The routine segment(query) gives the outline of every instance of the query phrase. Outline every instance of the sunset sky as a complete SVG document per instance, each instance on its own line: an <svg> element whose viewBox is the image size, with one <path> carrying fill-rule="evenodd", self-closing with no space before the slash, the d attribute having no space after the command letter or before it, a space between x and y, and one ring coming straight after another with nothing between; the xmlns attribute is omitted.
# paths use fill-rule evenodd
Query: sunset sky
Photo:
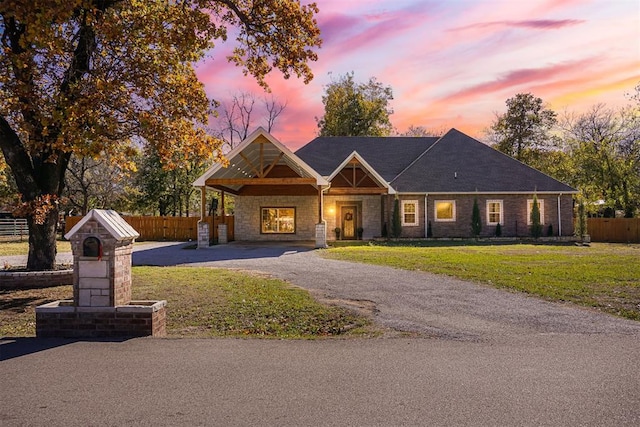
<svg viewBox="0 0 640 427"><path fill-rule="evenodd" d="M557 112L569 111L579 113L600 102L616 108L628 103L626 96L640 81L640 0L450 0L446 1L386 0L316 0L320 11L317 18L323 40L318 61L310 64L316 78L308 85L294 78L285 81L277 71L267 79L276 98L288 104L272 134L294 151L317 135L316 117L323 115L322 97L325 85L334 77L353 71L357 82L364 82L373 77L393 88L391 123L402 133L412 124L438 130L454 127L480 140L497 113L505 112L505 100L519 93L530 92L544 100ZM238 91L251 91L261 96L262 92L250 77L243 77L241 70L226 63L225 56L231 48L231 44L215 47L212 58L196 67L210 97L223 101Z"/></svg>

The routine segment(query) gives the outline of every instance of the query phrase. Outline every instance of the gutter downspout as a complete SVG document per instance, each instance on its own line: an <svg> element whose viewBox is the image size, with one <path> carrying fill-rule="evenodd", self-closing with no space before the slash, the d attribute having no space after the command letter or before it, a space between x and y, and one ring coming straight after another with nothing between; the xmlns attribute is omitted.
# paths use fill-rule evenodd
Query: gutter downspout
<svg viewBox="0 0 640 427"><path fill-rule="evenodd" d="M424 235L426 239L428 236L428 193L425 193L424 206L425 217L424 220Z"/></svg>
<svg viewBox="0 0 640 427"><path fill-rule="evenodd" d="M558 196L557 202L558 218L558 236L561 237L562 235L562 231L561 212L561 198L562 194L561 192Z"/></svg>

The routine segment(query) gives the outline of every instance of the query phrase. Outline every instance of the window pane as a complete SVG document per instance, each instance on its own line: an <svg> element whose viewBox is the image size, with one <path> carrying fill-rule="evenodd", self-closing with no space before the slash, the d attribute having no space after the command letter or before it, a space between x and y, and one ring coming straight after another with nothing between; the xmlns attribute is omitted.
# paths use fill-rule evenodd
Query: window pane
<svg viewBox="0 0 640 427"><path fill-rule="evenodd" d="M277 213L276 209L263 208L262 211L262 233L273 233L277 232Z"/></svg>
<svg viewBox="0 0 640 427"><path fill-rule="evenodd" d="M454 218L453 211L453 202L437 202L436 207L437 219L452 219Z"/></svg>
<svg viewBox="0 0 640 427"><path fill-rule="evenodd" d="M261 233L295 233L295 208L262 208Z"/></svg>
<svg viewBox="0 0 640 427"><path fill-rule="evenodd" d="M411 226L416 226L418 220L417 211L418 213L417 205L418 207L418 202L414 200L409 201L402 201L402 225Z"/></svg>
<svg viewBox="0 0 640 427"><path fill-rule="evenodd" d="M278 232L283 233L294 233L295 229L295 213L294 209L278 209Z"/></svg>
<svg viewBox="0 0 640 427"><path fill-rule="evenodd" d="M488 218L489 216L488 222L494 224L501 223L501 207L502 203L500 202L488 202Z"/></svg>

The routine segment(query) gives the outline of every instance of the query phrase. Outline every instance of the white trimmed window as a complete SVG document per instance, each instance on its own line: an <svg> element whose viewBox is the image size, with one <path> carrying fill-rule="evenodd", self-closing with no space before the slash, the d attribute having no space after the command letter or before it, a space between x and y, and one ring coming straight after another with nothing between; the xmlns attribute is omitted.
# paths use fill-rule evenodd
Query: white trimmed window
<svg viewBox="0 0 640 427"><path fill-rule="evenodd" d="M503 200L487 200L486 204L487 220L487 224L490 225L504 224L503 219Z"/></svg>
<svg viewBox="0 0 640 427"><path fill-rule="evenodd" d="M290 207L288 208L261 208L261 232L271 234L291 234L295 233L295 208Z"/></svg>
<svg viewBox="0 0 640 427"><path fill-rule="evenodd" d="M418 200L403 200L401 203L401 210L402 226L418 226Z"/></svg>
<svg viewBox="0 0 640 427"><path fill-rule="evenodd" d="M532 225L531 218L531 213L533 209L533 199L529 199L528 201L527 199L527 223L528 225ZM540 224L544 224L544 200L539 199L537 200L540 213Z"/></svg>
<svg viewBox="0 0 640 427"><path fill-rule="evenodd" d="M454 200L436 200L434 204L435 214L435 220L439 222L456 222L456 204Z"/></svg>

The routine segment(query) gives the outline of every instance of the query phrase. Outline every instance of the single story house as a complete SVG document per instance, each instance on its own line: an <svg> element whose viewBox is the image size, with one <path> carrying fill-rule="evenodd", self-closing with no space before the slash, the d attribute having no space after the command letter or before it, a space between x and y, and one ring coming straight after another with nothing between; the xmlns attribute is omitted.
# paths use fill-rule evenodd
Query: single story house
<svg viewBox="0 0 640 427"><path fill-rule="evenodd" d="M402 237L419 238L472 237L471 225L474 200L479 204L482 226L481 236L494 236L499 223L502 236L528 236L534 195L538 200L545 236L550 229L554 236L569 236L573 234L573 196L576 190L454 129L439 137L318 137L294 153L260 127L227 155L228 165L215 163L193 184L202 189L203 201L206 187L235 195L235 240L315 240L319 246L338 237L334 230L339 229L339 239L372 239L390 231L395 198L399 201Z"/></svg>

